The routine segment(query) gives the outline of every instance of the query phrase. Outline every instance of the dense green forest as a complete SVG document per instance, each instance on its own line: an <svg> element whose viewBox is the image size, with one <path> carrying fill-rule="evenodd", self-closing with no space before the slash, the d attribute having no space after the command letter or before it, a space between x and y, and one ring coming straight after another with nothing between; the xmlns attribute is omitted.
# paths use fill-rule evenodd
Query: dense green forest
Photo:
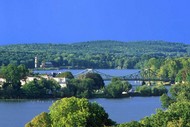
<svg viewBox="0 0 190 127"><path fill-rule="evenodd" d="M37 56L38 58L38 67L42 62L52 62L54 67L63 68L111 68L140 68L144 62L153 57L158 58L172 58L189 56L190 52L190 45L185 44L181 43L175 43L160 41L148 41L130 42L126 42L112 41L109 40L105 41L94 41L77 43L67 44L50 44L52 43L44 44L38 44L40 43L32 44L21 44L0 46L0 65L7 65L11 63L19 65L22 64L29 68L34 68L34 57Z"/></svg>

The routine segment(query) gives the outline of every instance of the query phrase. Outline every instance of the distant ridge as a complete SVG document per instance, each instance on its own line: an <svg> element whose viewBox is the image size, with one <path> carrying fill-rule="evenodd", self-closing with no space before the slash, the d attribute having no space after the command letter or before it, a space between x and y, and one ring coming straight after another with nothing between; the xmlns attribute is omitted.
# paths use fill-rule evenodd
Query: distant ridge
<svg viewBox="0 0 190 127"><path fill-rule="evenodd" d="M50 43L41 43L21 44L16 44L0 46L2 50L12 51L27 52L36 52L34 51L41 52L47 51L52 52L62 52L60 51L69 52L77 52L75 51L82 53L103 53L107 52L111 53L114 52L128 55L132 55L136 56L142 54L147 54L154 53L152 54L158 53L162 53L166 55L169 54L177 53L178 52L187 53L187 49L189 49L190 45L189 45L182 43L171 42L159 41L144 41L126 42L110 40L99 40L97 41L91 41L74 43L66 44L56 43L58 44Z"/></svg>
<svg viewBox="0 0 190 127"><path fill-rule="evenodd" d="M64 67L81 68L115 68L119 67L124 68L134 68L137 63L145 61L150 58L154 57L159 58L169 58L182 57L186 57L190 56L190 45L182 43L171 42L159 41L143 41L127 42L108 40L97 40L99 41L80 42L76 43L64 44L43 43L21 44L17 44L0 46L0 65L11 63L24 64L31 68L33 68L34 59L35 55L39 57L39 63L43 61L50 61L57 67L64 66Z"/></svg>
<svg viewBox="0 0 190 127"><path fill-rule="evenodd" d="M26 45L29 44L27 45L34 44L56 44L54 45L59 44L64 44L62 45L66 44L68 45L79 44L94 43L110 43L114 42L115 44L115 42L122 43L142 43L146 42L153 43L159 42L159 43L163 42L164 43L178 43L185 44L187 43L179 42L172 42L160 40L150 40L134 41L126 41L110 40L92 40L92 41L76 42L66 42L68 43L64 42L37 42L23 43L25 42L17 43L13 44L12 42L12 44L0 43L0 46L16 45L24 45L22 44Z"/></svg>

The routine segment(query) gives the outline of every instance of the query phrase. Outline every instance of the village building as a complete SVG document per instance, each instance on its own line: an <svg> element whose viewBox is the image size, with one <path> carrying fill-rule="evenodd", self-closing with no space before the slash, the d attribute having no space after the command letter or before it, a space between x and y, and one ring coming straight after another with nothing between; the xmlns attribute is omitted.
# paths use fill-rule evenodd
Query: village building
<svg viewBox="0 0 190 127"><path fill-rule="evenodd" d="M36 79L37 80L41 80L39 79L43 78L47 80L56 80L54 81L58 82L59 85L63 88L63 87L67 87L67 83L68 79L64 77L56 77L45 75L41 75L43 76L35 77L29 76L25 79L20 80L22 86L25 85L25 84L35 80ZM7 82L6 81L6 79L2 78L0 78L0 87L2 87L3 83Z"/></svg>
<svg viewBox="0 0 190 127"><path fill-rule="evenodd" d="M7 79L1 78L0 78L0 86L1 88L4 82L5 84L6 80Z"/></svg>
<svg viewBox="0 0 190 127"><path fill-rule="evenodd" d="M49 68L54 67L52 63L53 62L41 62L43 63L39 66L42 68Z"/></svg>
<svg viewBox="0 0 190 127"><path fill-rule="evenodd" d="M62 88L67 86L67 83L68 79L63 77L54 77L46 75L43 75L39 77L28 77L24 80L25 79L21 80L20 81L22 86L29 82L36 80L34 79L40 80L42 78L49 80L55 80L57 83L58 81L58 83Z"/></svg>

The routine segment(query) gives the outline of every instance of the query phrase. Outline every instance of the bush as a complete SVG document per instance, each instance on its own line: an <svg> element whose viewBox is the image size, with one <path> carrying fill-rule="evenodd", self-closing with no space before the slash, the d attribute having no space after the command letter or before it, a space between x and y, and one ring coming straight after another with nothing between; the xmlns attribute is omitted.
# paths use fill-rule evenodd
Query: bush
<svg viewBox="0 0 190 127"><path fill-rule="evenodd" d="M136 89L137 93L138 92L143 96L151 96L152 94L151 87L149 86L143 85L145 86L138 86Z"/></svg>

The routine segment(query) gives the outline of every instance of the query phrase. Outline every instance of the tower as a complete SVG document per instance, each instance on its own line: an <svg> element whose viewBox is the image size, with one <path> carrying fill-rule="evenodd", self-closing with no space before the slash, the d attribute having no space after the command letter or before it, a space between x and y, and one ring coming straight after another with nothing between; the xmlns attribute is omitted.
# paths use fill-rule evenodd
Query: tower
<svg viewBox="0 0 190 127"><path fill-rule="evenodd" d="M39 67L38 66L38 60L36 56L35 58L35 68Z"/></svg>

